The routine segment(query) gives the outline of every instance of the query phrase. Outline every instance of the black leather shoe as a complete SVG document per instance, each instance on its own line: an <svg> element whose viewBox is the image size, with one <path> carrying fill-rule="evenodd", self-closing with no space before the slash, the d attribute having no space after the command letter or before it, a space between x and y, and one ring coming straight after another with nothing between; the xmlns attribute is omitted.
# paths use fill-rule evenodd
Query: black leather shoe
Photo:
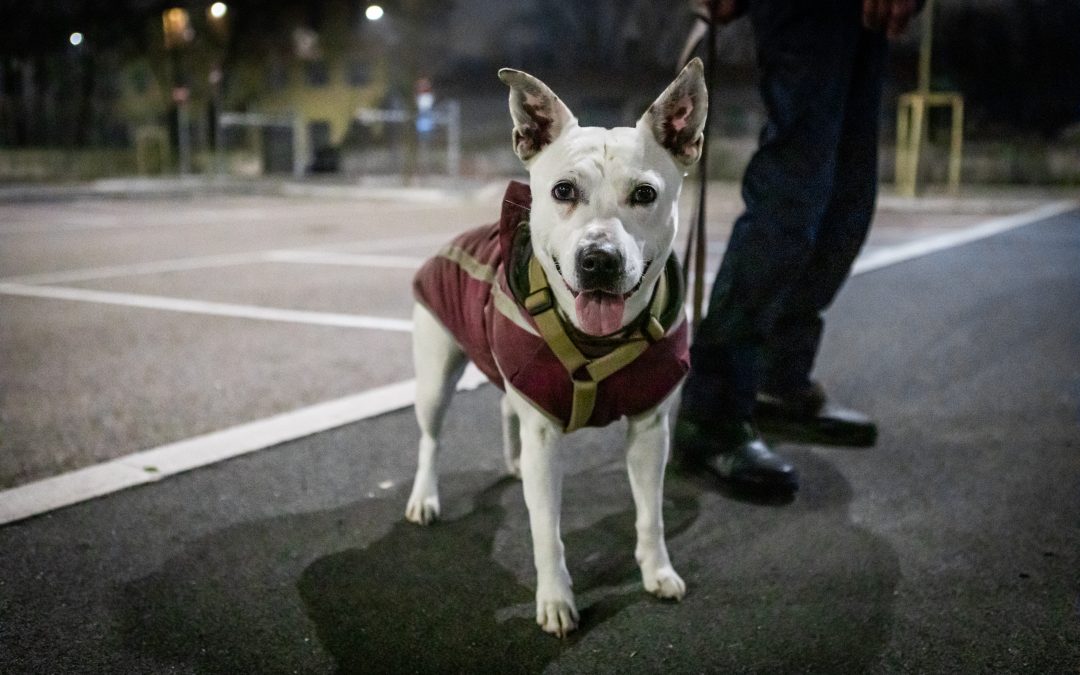
<svg viewBox="0 0 1080 675"><path fill-rule="evenodd" d="M877 428L874 422L863 413L833 405L828 402L821 385L814 383L805 389L780 394L761 392L757 395L754 413L754 423L764 436L770 438L798 443L859 447L868 447L876 444Z"/></svg>
<svg viewBox="0 0 1080 675"><path fill-rule="evenodd" d="M771 451L749 423L733 422L703 423L680 417L675 424L675 457L686 469L707 471L734 487L758 491L779 492L795 492L798 487L798 473L793 465Z"/></svg>

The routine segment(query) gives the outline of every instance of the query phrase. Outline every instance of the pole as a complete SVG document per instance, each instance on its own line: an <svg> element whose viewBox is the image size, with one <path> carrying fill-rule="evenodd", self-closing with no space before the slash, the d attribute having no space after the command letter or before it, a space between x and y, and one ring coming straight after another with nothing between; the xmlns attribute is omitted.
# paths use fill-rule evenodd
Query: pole
<svg viewBox="0 0 1080 675"><path fill-rule="evenodd" d="M446 108L447 142L447 162L449 175L456 178L460 175L461 153L460 112L460 105L457 100L447 101Z"/></svg>
<svg viewBox="0 0 1080 675"><path fill-rule="evenodd" d="M191 149L190 116L188 106L189 91L186 80L186 75L182 69L182 57L179 44L171 46L173 70L173 80L174 84L172 95L176 107L179 174L184 177L191 172Z"/></svg>
<svg viewBox="0 0 1080 675"><path fill-rule="evenodd" d="M178 104L177 113L179 157L179 172L181 176L185 176L191 173L191 137L189 104L185 101Z"/></svg>
<svg viewBox="0 0 1080 675"><path fill-rule="evenodd" d="M918 90L922 93L928 93L931 88L931 64L933 33L933 22L934 0L927 0L924 10L923 28L924 32L920 45L918 72Z"/></svg>

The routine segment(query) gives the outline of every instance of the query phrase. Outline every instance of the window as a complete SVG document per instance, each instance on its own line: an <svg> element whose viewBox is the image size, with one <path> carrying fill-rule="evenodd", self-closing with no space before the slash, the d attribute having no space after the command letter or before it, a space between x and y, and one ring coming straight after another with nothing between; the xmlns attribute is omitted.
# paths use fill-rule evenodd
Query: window
<svg viewBox="0 0 1080 675"><path fill-rule="evenodd" d="M326 63L322 61L314 61L307 64L306 69L306 76L307 84L314 87L321 87L326 86L329 82L329 72Z"/></svg>
<svg viewBox="0 0 1080 675"><path fill-rule="evenodd" d="M356 60L349 62L348 71L348 83L352 86L360 87L368 85L371 80L371 74L369 64Z"/></svg>
<svg viewBox="0 0 1080 675"><path fill-rule="evenodd" d="M272 91L280 91L286 88L288 83L288 75L286 67L283 63L276 61L271 61L267 73L267 87Z"/></svg>

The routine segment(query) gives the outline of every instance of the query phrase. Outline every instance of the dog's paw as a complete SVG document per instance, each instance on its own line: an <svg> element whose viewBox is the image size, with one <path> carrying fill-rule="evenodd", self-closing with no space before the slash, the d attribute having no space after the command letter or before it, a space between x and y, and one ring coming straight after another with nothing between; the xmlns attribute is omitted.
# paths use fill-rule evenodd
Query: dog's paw
<svg viewBox="0 0 1080 675"><path fill-rule="evenodd" d="M565 637L571 632L576 629L580 618L572 597L565 599L537 600L537 624L546 632L561 638Z"/></svg>
<svg viewBox="0 0 1080 675"><path fill-rule="evenodd" d="M679 601L685 596L686 590L685 583L674 569L670 565L661 568L652 574L643 573L644 586L647 591L663 599L673 599Z"/></svg>
<svg viewBox="0 0 1080 675"><path fill-rule="evenodd" d="M406 509L406 519L411 522L422 525L427 525L437 519L440 513L440 505L437 478L434 472L421 469L416 474Z"/></svg>
<svg viewBox="0 0 1080 675"><path fill-rule="evenodd" d="M408 502L406 510L406 519L411 522L421 525L427 525L437 519L440 513L440 506L438 494L425 496L419 495L412 495Z"/></svg>
<svg viewBox="0 0 1080 675"><path fill-rule="evenodd" d="M569 575L564 572L560 575L550 578L544 583L542 574L538 582L536 597L536 616L537 622L545 632L562 638L578 627L579 614L576 608Z"/></svg>

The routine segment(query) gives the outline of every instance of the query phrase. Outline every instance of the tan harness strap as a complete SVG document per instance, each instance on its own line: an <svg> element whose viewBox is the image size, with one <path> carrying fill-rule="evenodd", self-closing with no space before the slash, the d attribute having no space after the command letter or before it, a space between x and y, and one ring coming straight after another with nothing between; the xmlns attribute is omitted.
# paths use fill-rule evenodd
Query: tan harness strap
<svg viewBox="0 0 1080 675"><path fill-rule="evenodd" d="M643 334L640 330L628 337L626 342L603 356L593 359L586 358L569 337L559 316L547 278L537 258L533 256L529 263L529 293L524 302L525 308L533 318L542 337L570 375L573 385L573 395L570 421L564 430L568 433L586 425L594 410L599 382L630 364L648 348L649 344L662 338L665 331L657 316L666 304L668 296L666 275L662 275L649 310L649 317Z"/></svg>
<svg viewBox="0 0 1080 675"><path fill-rule="evenodd" d="M530 292L524 303L526 309L532 316L542 336L549 347L571 375L588 363L588 359L579 351L567 334L557 314L553 296L542 268L534 256L529 263L529 280Z"/></svg>

